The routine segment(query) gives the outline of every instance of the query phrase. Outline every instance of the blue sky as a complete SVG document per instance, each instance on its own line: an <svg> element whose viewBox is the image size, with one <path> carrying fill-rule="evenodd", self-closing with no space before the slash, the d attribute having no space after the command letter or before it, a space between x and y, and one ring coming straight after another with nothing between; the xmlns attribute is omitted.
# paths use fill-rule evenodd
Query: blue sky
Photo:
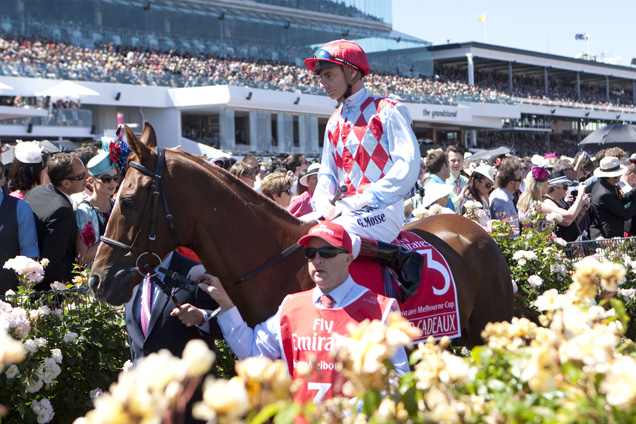
<svg viewBox="0 0 636 424"><path fill-rule="evenodd" d="M613 58L621 57L619 65L630 66L632 58L636 58L636 25L633 20L636 15L636 0L607 1L535 0L528 1L502 0L393 0L393 29L438 44L472 41L484 42L486 24L488 44L492 44L572 57L587 52L587 42L575 40L575 33L589 33L589 54ZM477 18L485 12L486 16L485 24Z"/></svg>

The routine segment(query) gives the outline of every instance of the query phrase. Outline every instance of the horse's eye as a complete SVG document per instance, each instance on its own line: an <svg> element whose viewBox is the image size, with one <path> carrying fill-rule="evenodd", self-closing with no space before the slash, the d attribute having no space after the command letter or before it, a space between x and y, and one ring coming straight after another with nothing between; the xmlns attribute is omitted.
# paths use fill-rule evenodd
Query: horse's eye
<svg viewBox="0 0 636 424"><path fill-rule="evenodd" d="M121 205L124 207L129 208L133 208L135 203L133 199L131 198L123 198L121 201Z"/></svg>

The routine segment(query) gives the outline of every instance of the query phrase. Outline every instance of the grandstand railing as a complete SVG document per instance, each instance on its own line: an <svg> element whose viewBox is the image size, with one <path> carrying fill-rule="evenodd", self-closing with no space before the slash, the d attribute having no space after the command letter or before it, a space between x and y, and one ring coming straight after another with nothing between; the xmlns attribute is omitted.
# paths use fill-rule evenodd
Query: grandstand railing
<svg viewBox="0 0 636 424"><path fill-rule="evenodd" d="M636 237L602 239L578 241L567 243L564 249L566 255L569 259L576 260L588 256L592 256L599 260L610 260L619 259L623 262L624 256L632 257L636 249Z"/></svg>
<svg viewBox="0 0 636 424"><path fill-rule="evenodd" d="M636 107L631 105L623 107L611 104L594 104L571 101L563 101L547 99L518 98L520 103L533 105L572 108L582 109L607 112L636 113Z"/></svg>
<svg viewBox="0 0 636 424"><path fill-rule="evenodd" d="M35 126L89 127L92 127L92 111L88 110L72 109L48 109L48 114L44 117L40 117L22 118L2 121L0 125L18 125L25 126L31 124Z"/></svg>

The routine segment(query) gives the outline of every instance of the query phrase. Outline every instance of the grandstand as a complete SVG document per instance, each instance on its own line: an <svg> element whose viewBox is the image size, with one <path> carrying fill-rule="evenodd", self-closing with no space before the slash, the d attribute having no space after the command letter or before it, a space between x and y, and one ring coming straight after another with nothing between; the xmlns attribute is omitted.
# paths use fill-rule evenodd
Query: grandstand
<svg viewBox="0 0 636 424"><path fill-rule="evenodd" d="M19 138L45 138L92 139L113 131L119 121L137 126L138 131L146 119L156 128L162 146L182 144L187 151L212 154L207 145L238 154L247 152L319 154L325 123L337 104L323 94L301 62L319 45L331 39L345 38L357 41L369 52L374 73L365 80L370 91L402 100L410 109L417 138L443 144L458 142L477 147L492 147L503 144L516 146L519 152L537 150L575 151L577 142L592 130L608 123L636 121L636 71L630 68L479 43L466 43L437 46L391 29L391 1L269 0L9 0L0 12L0 80L0 112L0 136L4 142ZM64 108L55 99L42 94L64 80L73 80L98 94L80 97L82 107Z"/></svg>

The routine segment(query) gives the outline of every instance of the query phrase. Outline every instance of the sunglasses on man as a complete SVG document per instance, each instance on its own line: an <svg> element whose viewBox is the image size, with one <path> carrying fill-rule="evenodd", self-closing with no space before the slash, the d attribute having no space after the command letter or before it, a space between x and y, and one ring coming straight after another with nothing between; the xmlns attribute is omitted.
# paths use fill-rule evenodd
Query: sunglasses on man
<svg viewBox="0 0 636 424"><path fill-rule="evenodd" d="M320 254L320 257L324 259L329 259L334 257L341 253L349 253L345 249L334 247L325 246L320 248L305 248L305 259L315 259L317 254Z"/></svg>
<svg viewBox="0 0 636 424"><path fill-rule="evenodd" d="M85 179L86 175L87 174L83 173L80 175L75 176L71 177L68 177L64 178L65 180L80 181L84 179Z"/></svg>

